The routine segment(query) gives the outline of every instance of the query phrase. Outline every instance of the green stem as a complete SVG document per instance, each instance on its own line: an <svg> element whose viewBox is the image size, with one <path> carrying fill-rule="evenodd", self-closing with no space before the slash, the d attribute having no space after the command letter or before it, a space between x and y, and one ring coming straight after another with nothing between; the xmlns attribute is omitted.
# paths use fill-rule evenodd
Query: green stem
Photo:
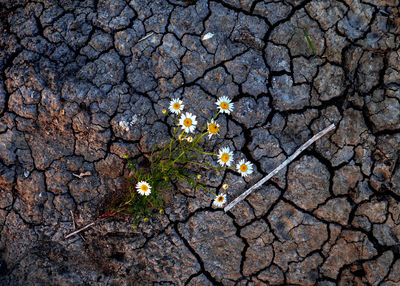
<svg viewBox="0 0 400 286"><path fill-rule="evenodd" d="M188 161L185 163L195 164L203 166L207 167L206 166L208 165L201 163L192 161Z"/></svg>
<svg viewBox="0 0 400 286"><path fill-rule="evenodd" d="M171 152L172 146L173 138L171 138L169 146L169 160L171 160Z"/></svg>
<svg viewBox="0 0 400 286"><path fill-rule="evenodd" d="M204 186L205 185L199 184L203 189L212 194L216 196L217 196L216 193L215 193Z"/></svg>
<svg viewBox="0 0 400 286"><path fill-rule="evenodd" d="M217 119L220 113L220 109L218 112L213 118L215 121Z"/></svg>
<svg viewBox="0 0 400 286"><path fill-rule="evenodd" d="M171 165L173 166L178 159L185 154L185 151L183 151L172 163Z"/></svg>
<svg viewBox="0 0 400 286"><path fill-rule="evenodd" d="M210 166L212 165L205 163L207 164L201 163L200 163L192 161L187 161L188 164L193 164L200 165L204 167L209 167L215 170L215 171L219 172L219 169L216 167Z"/></svg>
<svg viewBox="0 0 400 286"><path fill-rule="evenodd" d="M193 143L191 145L191 149L195 148L193 147L197 145L200 140L201 140L203 136L207 134L209 132L205 132L201 134L202 135L198 137L197 140L193 141Z"/></svg>
<svg viewBox="0 0 400 286"><path fill-rule="evenodd" d="M219 155L215 153L211 153L200 150L196 148L193 148L194 150L200 153L213 156L217 156Z"/></svg>

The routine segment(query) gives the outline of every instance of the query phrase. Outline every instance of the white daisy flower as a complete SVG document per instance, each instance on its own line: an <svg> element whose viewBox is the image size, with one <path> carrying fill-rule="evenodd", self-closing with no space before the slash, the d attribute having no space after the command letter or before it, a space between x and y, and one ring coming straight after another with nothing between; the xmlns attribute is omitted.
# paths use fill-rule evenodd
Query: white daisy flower
<svg viewBox="0 0 400 286"><path fill-rule="evenodd" d="M183 102L177 98L170 101L169 110L173 113L178 114L183 110L184 106Z"/></svg>
<svg viewBox="0 0 400 286"><path fill-rule="evenodd" d="M150 195L151 191L151 187L148 183L144 181L141 181L136 184L136 187L137 191L140 195L144 195L146 196Z"/></svg>
<svg viewBox="0 0 400 286"><path fill-rule="evenodd" d="M226 194L222 193L223 194L219 194L214 200L214 205L218 207L222 207L226 201Z"/></svg>
<svg viewBox="0 0 400 286"><path fill-rule="evenodd" d="M218 107L221 113L225 113L230 114L230 113L233 109L233 104L231 101L231 99L226 96L222 96L217 100L216 104Z"/></svg>
<svg viewBox="0 0 400 286"><path fill-rule="evenodd" d="M208 123L207 124L207 128L209 135L209 139L213 136L211 135L216 135L218 134L220 125L213 120L215 119L210 119L212 120Z"/></svg>
<svg viewBox="0 0 400 286"><path fill-rule="evenodd" d="M244 159L242 159L236 166L237 171L244 177L245 177L253 172L253 164L248 161L246 163Z"/></svg>
<svg viewBox="0 0 400 286"><path fill-rule="evenodd" d="M233 153L234 152L230 151L229 147L225 147L219 150L218 159L218 163L222 166L224 166L225 165L229 167L233 161Z"/></svg>
<svg viewBox="0 0 400 286"><path fill-rule="evenodd" d="M195 132L194 131L197 125L196 116L188 112L185 113L187 114L182 114L179 121L179 125L181 125L183 130L187 133Z"/></svg>

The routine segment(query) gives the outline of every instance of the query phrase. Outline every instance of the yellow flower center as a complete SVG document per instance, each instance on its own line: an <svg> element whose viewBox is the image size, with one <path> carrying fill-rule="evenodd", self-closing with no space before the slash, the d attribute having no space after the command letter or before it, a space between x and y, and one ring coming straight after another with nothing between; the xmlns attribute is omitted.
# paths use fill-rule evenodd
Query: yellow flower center
<svg viewBox="0 0 400 286"><path fill-rule="evenodd" d="M148 186L144 184L142 185L140 186L142 187L140 187L143 192L147 192L148 190Z"/></svg>
<svg viewBox="0 0 400 286"><path fill-rule="evenodd" d="M219 129L217 125L213 123L209 124L209 125L208 129L210 133L215 135L216 134L218 133Z"/></svg>
<svg viewBox="0 0 400 286"><path fill-rule="evenodd" d="M224 109L228 109L229 107L228 103L226 102L221 102L220 105L221 108Z"/></svg>
<svg viewBox="0 0 400 286"><path fill-rule="evenodd" d="M242 172L246 172L248 169L247 165L246 164L242 164L240 167L240 171Z"/></svg>
<svg viewBox="0 0 400 286"><path fill-rule="evenodd" d="M223 153L221 157L221 161L225 163L229 161L230 158L229 154L225 153Z"/></svg>
<svg viewBox="0 0 400 286"><path fill-rule="evenodd" d="M190 118L186 118L183 123L184 123L184 126L189 127L192 125L192 120Z"/></svg>
<svg viewBox="0 0 400 286"><path fill-rule="evenodd" d="M173 104L173 108L176 110L179 110L180 106L181 106L180 103L177 102Z"/></svg>
<svg viewBox="0 0 400 286"><path fill-rule="evenodd" d="M223 202L224 198L221 196L220 195L217 199L218 202Z"/></svg>

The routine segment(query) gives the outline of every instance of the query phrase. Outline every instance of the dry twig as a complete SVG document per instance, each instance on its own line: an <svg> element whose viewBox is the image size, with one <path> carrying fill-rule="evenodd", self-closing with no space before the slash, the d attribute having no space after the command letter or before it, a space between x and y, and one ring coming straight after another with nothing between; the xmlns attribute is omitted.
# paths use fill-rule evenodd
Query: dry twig
<svg viewBox="0 0 400 286"><path fill-rule="evenodd" d="M70 211L71 215L73 224L73 229L76 230L77 226L76 228L76 223L74 217L74 215L71 209ZM83 241L85 241L85 239L82 235L81 233L80 236Z"/></svg>
<svg viewBox="0 0 400 286"><path fill-rule="evenodd" d="M281 164L271 172L265 177L258 182L243 193L224 208L225 213L226 212L228 211L232 208L238 203L246 198L251 192L259 187L267 181L285 167L298 156L302 152L307 148L313 143L325 135L330 131L335 128L335 124L331 124L331 125L315 135L305 143L294 153Z"/></svg>
<svg viewBox="0 0 400 286"><path fill-rule="evenodd" d="M153 32L150 33L146 35L140 39L139 38L138 43L145 40L150 37L155 33Z"/></svg>
<svg viewBox="0 0 400 286"><path fill-rule="evenodd" d="M94 225L97 221L95 221L91 223L71 233L66 236L65 235L65 239L69 239L68 238L73 236L81 232Z"/></svg>
<svg viewBox="0 0 400 286"><path fill-rule="evenodd" d="M78 178L81 179L83 177L92 175L91 174L91 172L89 171L86 172L78 174L73 173L73 177L74 176Z"/></svg>

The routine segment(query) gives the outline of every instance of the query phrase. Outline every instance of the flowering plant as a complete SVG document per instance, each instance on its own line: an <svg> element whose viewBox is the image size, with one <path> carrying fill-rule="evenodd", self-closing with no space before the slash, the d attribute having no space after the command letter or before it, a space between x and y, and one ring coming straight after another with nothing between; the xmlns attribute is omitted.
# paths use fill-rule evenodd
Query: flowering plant
<svg viewBox="0 0 400 286"><path fill-rule="evenodd" d="M169 107L170 115L165 108L162 113L172 117L174 122L173 133L168 143L161 148L156 148L149 157L147 166L139 166L126 156L130 173L126 180L126 187L106 206L106 215L129 215L135 219L135 224L143 218L146 222L149 216L156 210L162 211L164 205L163 194L176 180L185 181L196 189L202 189L215 195L213 204L217 207L222 207L227 199L227 195L223 193L216 194L205 185L199 182L201 175L192 171L191 164L214 169L219 172L224 169L230 169L235 170L245 177L253 172L253 164L243 159L234 166L233 151L228 147L221 148L218 153L206 152L203 148L204 138L207 134L209 139L213 136L218 136L221 127L217 122L218 116L222 113L230 114L233 109L233 104L228 97L222 96L216 102L219 112L199 131L196 116L189 112L184 112L184 105L182 100L176 98L170 101ZM204 156L215 156L219 166L203 160ZM223 189L227 190L229 185L223 184Z"/></svg>

